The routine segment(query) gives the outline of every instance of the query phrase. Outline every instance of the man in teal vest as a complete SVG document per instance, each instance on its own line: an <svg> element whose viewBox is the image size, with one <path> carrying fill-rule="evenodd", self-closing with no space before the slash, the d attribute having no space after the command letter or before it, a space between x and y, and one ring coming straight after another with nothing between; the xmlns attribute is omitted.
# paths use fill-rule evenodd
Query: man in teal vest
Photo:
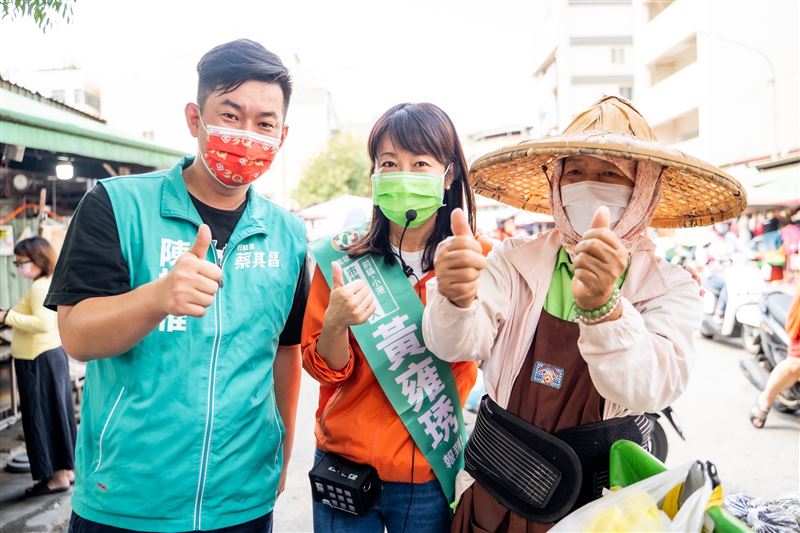
<svg viewBox="0 0 800 533"><path fill-rule="evenodd" d="M58 311L63 346L72 357L88 362L76 456L76 481L70 532L226 530L240 532L271 531L273 505L283 486L293 437L300 373L300 331L307 292L305 231L302 221L255 193L250 184L266 172L287 134L285 119L291 92L290 76L278 57L252 41L239 40L213 48L198 63L198 101L186 105L185 114L190 133L199 140L197 157L185 157L171 169L104 180L84 197L70 226L46 303Z"/></svg>

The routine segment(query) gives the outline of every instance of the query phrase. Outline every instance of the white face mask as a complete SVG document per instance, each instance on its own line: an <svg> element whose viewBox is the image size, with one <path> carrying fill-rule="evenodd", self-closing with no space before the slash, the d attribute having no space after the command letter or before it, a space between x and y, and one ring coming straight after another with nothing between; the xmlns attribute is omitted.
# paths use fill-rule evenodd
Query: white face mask
<svg viewBox="0 0 800 533"><path fill-rule="evenodd" d="M18 267L18 272L23 278L30 279L34 279L33 264L32 262L28 262L23 264Z"/></svg>
<svg viewBox="0 0 800 533"><path fill-rule="evenodd" d="M600 206L607 206L610 213L610 228L613 229L621 217L631 198L634 188L630 186L587 181L577 183L561 186L560 192L564 208L571 225L578 235L582 235L590 228L592 219L595 212Z"/></svg>

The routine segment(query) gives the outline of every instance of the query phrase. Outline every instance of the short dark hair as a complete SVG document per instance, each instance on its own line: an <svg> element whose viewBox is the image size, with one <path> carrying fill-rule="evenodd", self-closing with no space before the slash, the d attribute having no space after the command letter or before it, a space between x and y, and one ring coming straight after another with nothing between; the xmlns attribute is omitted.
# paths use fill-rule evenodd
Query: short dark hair
<svg viewBox="0 0 800 533"><path fill-rule="evenodd" d="M292 83L288 70L277 55L267 50L260 44L247 39L239 39L215 47L204 55L197 64L198 82L197 104L202 110L209 95L216 90L224 94L235 90L247 81L258 81L277 84L282 90L284 101L283 109L286 116L292 90Z"/></svg>
<svg viewBox="0 0 800 533"><path fill-rule="evenodd" d="M14 248L14 254L21 257L25 257L31 260L42 272L41 277L48 277L52 274L56 264L57 255L51 244L45 239L41 237L32 237L19 241Z"/></svg>
<svg viewBox="0 0 800 533"><path fill-rule="evenodd" d="M404 103L392 107L381 116L372 128L368 142L368 151L372 165L370 174L374 174L379 144L386 135L396 145L414 154L428 154L445 166L451 165L447 175L454 177L450 187L444 194L443 205L437 212L435 227L426 244L422 257L422 266L425 271L432 270L436 246L451 234L451 213L456 208L462 208L467 215L470 227L475 232L476 207L473 192L468 182L468 168L461 144L452 121L442 109L431 103ZM386 264L392 264L395 260L389 239L389 220L375 205L370 227L366 234L349 249L349 255L353 258L368 254L383 255Z"/></svg>

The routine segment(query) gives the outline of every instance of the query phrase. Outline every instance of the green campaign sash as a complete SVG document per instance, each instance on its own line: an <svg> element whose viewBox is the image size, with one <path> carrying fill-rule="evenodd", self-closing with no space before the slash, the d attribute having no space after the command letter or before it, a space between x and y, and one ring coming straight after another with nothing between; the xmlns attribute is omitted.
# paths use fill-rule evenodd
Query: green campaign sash
<svg viewBox="0 0 800 533"><path fill-rule="evenodd" d="M345 250L357 240L362 230L350 230L310 243L310 250L330 287L332 284L332 261L341 264L345 284L360 279L367 283L376 301L376 310L365 323L350 327L381 387L419 449L424 455L436 475L449 502L454 502L456 473L464 467L463 452L467 441L458 392L451 367L427 350L422 339L421 323L424 307L398 263L388 267L382 258L369 255L354 259L349 258Z"/></svg>

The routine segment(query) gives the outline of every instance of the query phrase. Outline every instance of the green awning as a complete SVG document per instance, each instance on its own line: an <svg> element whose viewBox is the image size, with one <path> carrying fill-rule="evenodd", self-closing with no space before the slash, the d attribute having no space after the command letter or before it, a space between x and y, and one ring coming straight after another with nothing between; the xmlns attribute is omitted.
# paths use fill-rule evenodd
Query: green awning
<svg viewBox="0 0 800 533"><path fill-rule="evenodd" d="M800 206L800 164L797 163L760 171L758 175L758 183L747 188L748 204L753 207L762 206L778 206L795 207Z"/></svg>
<svg viewBox="0 0 800 533"><path fill-rule="evenodd" d="M105 124L5 89L0 88L0 143L18 145L60 153L70 154L121 163L130 163L159 168L172 167L185 153L179 150L168 148L146 140L128 136L115 132Z"/></svg>

